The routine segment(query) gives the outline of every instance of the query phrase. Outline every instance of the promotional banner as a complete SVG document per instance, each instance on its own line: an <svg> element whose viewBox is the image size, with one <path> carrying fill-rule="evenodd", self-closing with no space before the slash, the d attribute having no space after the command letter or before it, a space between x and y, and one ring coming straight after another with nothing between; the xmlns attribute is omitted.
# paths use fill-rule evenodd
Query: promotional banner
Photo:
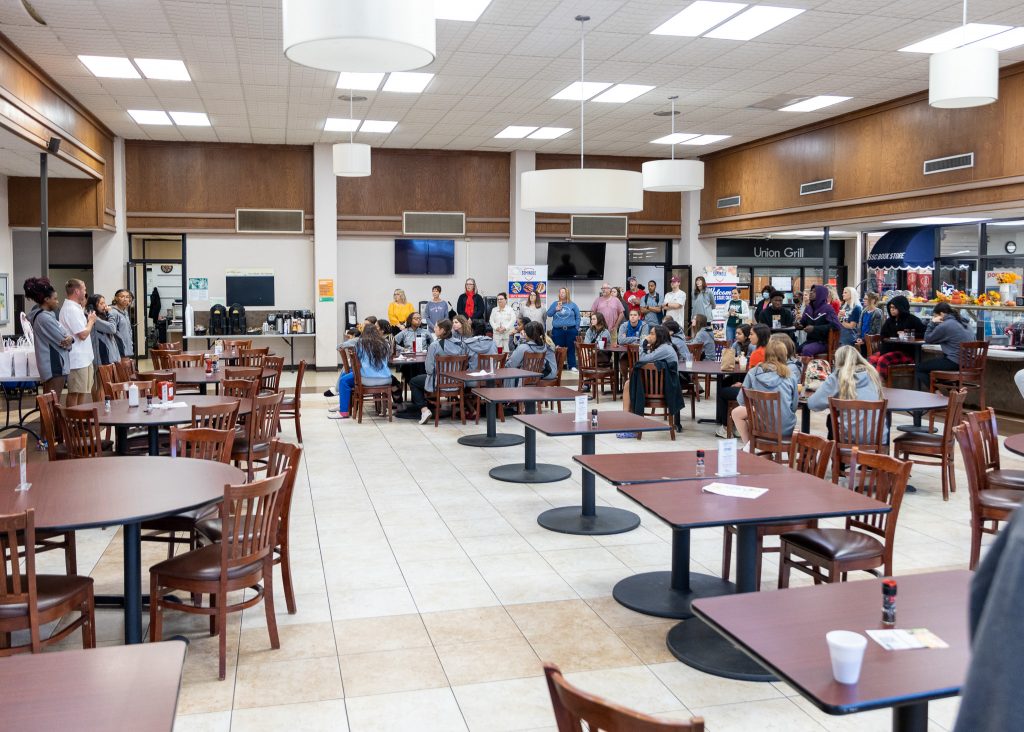
<svg viewBox="0 0 1024 732"><path fill-rule="evenodd" d="M520 305L525 303L530 293L537 291L542 304L546 307L546 302L548 271L547 265L532 265L528 266L508 265L508 295L510 304L518 311Z"/></svg>
<svg viewBox="0 0 1024 732"><path fill-rule="evenodd" d="M713 293L715 302L714 321L717 322L726 320L727 303L731 300L731 293L738 283L737 266L725 266L717 265L705 267L703 275L709 289Z"/></svg>

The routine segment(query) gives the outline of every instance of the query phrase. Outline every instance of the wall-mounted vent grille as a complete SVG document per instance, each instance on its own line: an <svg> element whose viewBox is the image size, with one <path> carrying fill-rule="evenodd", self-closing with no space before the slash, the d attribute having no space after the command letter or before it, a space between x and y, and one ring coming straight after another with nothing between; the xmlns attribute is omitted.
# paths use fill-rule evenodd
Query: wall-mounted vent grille
<svg viewBox="0 0 1024 732"><path fill-rule="evenodd" d="M736 195L717 199L716 205L718 209L722 209L734 207L739 207L741 204L741 195Z"/></svg>
<svg viewBox="0 0 1024 732"><path fill-rule="evenodd" d="M577 238L626 239L628 231L628 216L607 216L571 215L570 237Z"/></svg>
<svg viewBox="0 0 1024 732"><path fill-rule="evenodd" d="M236 209L236 232L264 234L283 233L300 234L304 233L304 210L249 209Z"/></svg>
<svg viewBox="0 0 1024 732"><path fill-rule="evenodd" d="M403 234L410 236L430 236L461 237L465 236L466 228L466 217L464 212L403 212Z"/></svg>
<svg viewBox="0 0 1024 732"><path fill-rule="evenodd" d="M926 175L949 171L974 167L974 152L923 161L923 173Z"/></svg>
<svg viewBox="0 0 1024 732"><path fill-rule="evenodd" d="M830 191L833 190L834 179L826 179L824 180L814 181L806 183L800 184L800 195L807 195Z"/></svg>

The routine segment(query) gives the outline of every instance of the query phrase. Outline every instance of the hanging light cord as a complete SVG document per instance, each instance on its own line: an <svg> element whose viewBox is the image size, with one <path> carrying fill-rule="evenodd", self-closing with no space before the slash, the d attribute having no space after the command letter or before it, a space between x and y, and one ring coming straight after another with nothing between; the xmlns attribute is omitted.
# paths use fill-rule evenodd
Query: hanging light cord
<svg viewBox="0 0 1024 732"><path fill-rule="evenodd" d="M962 44L966 42L966 36L967 14L967 0L964 0L963 4L962 27Z"/></svg>
<svg viewBox="0 0 1024 732"><path fill-rule="evenodd" d="M580 22L581 30L580 55L580 152L580 168L584 169L584 118L585 96L584 92L585 82L585 23L590 20L590 17L585 15L579 15L574 18Z"/></svg>
<svg viewBox="0 0 1024 732"><path fill-rule="evenodd" d="M349 103L350 101L350 124L354 120L354 114L353 110L354 98L354 90L350 88ZM350 125L350 144L354 143L353 142L353 137L354 131L351 124Z"/></svg>
<svg viewBox="0 0 1024 732"><path fill-rule="evenodd" d="M671 159L674 160L675 144L674 136L675 134L675 104L676 96L670 97L671 103L671 128L672 136L670 140Z"/></svg>

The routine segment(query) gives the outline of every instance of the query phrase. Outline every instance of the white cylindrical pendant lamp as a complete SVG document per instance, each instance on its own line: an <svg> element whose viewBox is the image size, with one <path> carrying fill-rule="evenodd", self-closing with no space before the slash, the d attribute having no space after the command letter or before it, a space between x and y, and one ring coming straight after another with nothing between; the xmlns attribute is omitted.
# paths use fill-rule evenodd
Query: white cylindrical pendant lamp
<svg viewBox="0 0 1024 732"><path fill-rule="evenodd" d="M333 169L336 176L345 177L365 177L371 175L371 147L365 144L355 143L338 143L333 146Z"/></svg>
<svg viewBox="0 0 1024 732"><path fill-rule="evenodd" d="M642 166L643 188L648 191L659 192L676 192L701 190L704 186L704 163L697 160L683 160L667 159L644 162Z"/></svg>
<svg viewBox="0 0 1024 732"><path fill-rule="evenodd" d="M431 63L436 55L436 21L433 2L422 0L283 0L283 35L285 56L294 62L314 68L338 72L384 72L416 69Z"/></svg>
<svg viewBox="0 0 1024 732"><path fill-rule="evenodd" d="M572 168L532 171L523 173L521 179L521 205L524 210L540 213L590 214L623 213L643 210L643 176L638 172L625 170L585 168Z"/></svg>
<svg viewBox="0 0 1024 732"><path fill-rule="evenodd" d="M939 108L962 108L986 105L998 101L999 71L999 53L993 48L972 45L933 54L930 60L929 105Z"/></svg>

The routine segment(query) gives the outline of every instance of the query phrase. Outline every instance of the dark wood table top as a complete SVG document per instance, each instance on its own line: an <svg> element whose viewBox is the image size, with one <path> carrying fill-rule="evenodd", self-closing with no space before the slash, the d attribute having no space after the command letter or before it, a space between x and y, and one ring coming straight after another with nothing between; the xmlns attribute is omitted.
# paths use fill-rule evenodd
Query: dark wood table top
<svg viewBox="0 0 1024 732"><path fill-rule="evenodd" d="M680 361L678 371L682 373L691 373L701 375L710 375L714 376L727 375L735 375L742 376L746 374L746 370L741 369L737 366L731 371L723 371L721 367L721 362L717 361L712 361L704 360L702 361L693 361L691 365L687 366L685 361Z"/></svg>
<svg viewBox="0 0 1024 732"><path fill-rule="evenodd" d="M540 373L518 368L510 368L504 367L496 369L493 374L477 375L473 375L468 371L461 371L448 374L451 378L468 383L472 383L490 381L495 381L505 379L517 379L539 377Z"/></svg>
<svg viewBox="0 0 1024 732"><path fill-rule="evenodd" d="M591 428L589 419L583 423L574 423L574 413L550 413L538 415L516 415L514 418L529 427L549 436L561 436L616 433L623 432L669 431L669 425L666 421L646 418L629 412L615 411L599 411L599 428Z"/></svg>
<svg viewBox="0 0 1024 732"><path fill-rule="evenodd" d="M479 387L473 389L473 393L479 396L481 400L490 402L547 401L571 401L584 393L567 387L544 387L531 386L527 387Z"/></svg>
<svg viewBox="0 0 1024 732"><path fill-rule="evenodd" d="M188 407L176 407L165 409L155 408L146 413L146 399L140 396L140 407L129 407L126 399L111 401L111 412L105 412L103 402L82 403L81 408L96 409L100 425L108 426L161 426L187 423L191 421L191 406L205 407L239 402L239 415L248 414L251 410L251 400L211 395L179 395L173 401L186 403Z"/></svg>
<svg viewBox="0 0 1024 732"><path fill-rule="evenodd" d="M909 411L939 409L944 408L948 405L948 397L942 394L907 389L889 388L883 388L883 393L887 402L887 411Z"/></svg>
<svg viewBox="0 0 1024 732"><path fill-rule="evenodd" d="M926 341L922 339L914 339L904 340L897 338L887 338L882 341L886 343L919 347L925 345Z"/></svg>
<svg viewBox="0 0 1024 732"><path fill-rule="evenodd" d="M205 369L201 368L181 368L161 370L162 371L173 371L175 374L176 383L182 385L215 384L219 384L225 377L225 368L221 367L219 370L215 371L210 374L206 374ZM276 370L269 368L264 368L261 374L261 378L267 378L276 374ZM156 373L154 371L142 372L148 374Z"/></svg>
<svg viewBox="0 0 1024 732"><path fill-rule="evenodd" d="M389 357L389 365L417 364L421 364L425 363L426 357L426 352L425 351L414 354L408 353L393 355Z"/></svg>
<svg viewBox="0 0 1024 732"><path fill-rule="evenodd" d="M609 344L603 348L598 348L597 351L604 351L614 353L625 353L627 350L627 345Z"/></svg>
<svg viewBox="0 0 1024 732"><path fill-rule="evenodd" d="M659 517L668 524L680 528L697 528L736 524L832 517L872 513L888 513L890 509L888 505L827 481L793 471L781 474L743 475L732 477L709 476L706 480L694 480L620 486L618 490ZM703 492L701 487L714 482L761 488L767 488L768 492L755 499L734 498Z"/></svg>
<svg viewBox="0 0 1024 732"><path fill-rule="evenodd" d="M1024 433L1015 435L1006 438L1004 442L1004 447L1009 451L1018 455L1024 456Z"/></svg>
<svg viewBox="0 0 1024 732"><path fill-rule="evenodd" d="M21 492L13 490L18 481L17 469L0 469L0 515L19 513L31 508L35 510L36 528L71 530L123 524L162 517L207 506L221 500L225 484L245 483L245 473L232 465L196 459L147 456L115 456L109 457L29 463L27 471L31 488Z"/></svg>
<svg viewBox="0 0 1024 732"><path fill-rule="evenodd" d="M674 451L573 456L573 460L613 485L666 482L684 480L706 480L713 476L717 466L718 450L705 450L705 473L699 478L696 474L696 451ZM786 474L791 472L789 468L766 458L739 450L737 460L737 470L740 475L773 474Z"/></svg>
<svg viewBox="0 0 1024 732"><path fill-rule="evenodd" d="M186 648L184 641L176 640L162 642L23 655L0 659L0 688L4 689L5 699L3 721L5 729L26 732L61 730L89 731L126 729L143 730L171 730L174 722Z"/></svg>
<svg viewBox="0 0 1024 732"><path fill-rule="evenodd" d="M869 638L859 682L850 686L834 681L825 634L832 630L849 630L863 634L866 629L882 629L880 580L868 580L698 599L691 605L695 614L739 646L822 710L830 714L843 714L957 695L965 678L971 653L967 623L969 587L972 573L965 570L898 576L897 628L926 628L950 645L948 649L886 650Z"/></svg>
<svg viewBox="0 0 1024 732"><path fill-rule="evenodd" d="M221 360L235 360L241 357L241 353L242 349L234 348L229 348L222 351L217 357ZM212 348L204 350L195 350L183 351L181 355L200 356L210 356L215 355L213 349ZM273 351L269 351L266 355L271 356L277 355Z"/></svg>

